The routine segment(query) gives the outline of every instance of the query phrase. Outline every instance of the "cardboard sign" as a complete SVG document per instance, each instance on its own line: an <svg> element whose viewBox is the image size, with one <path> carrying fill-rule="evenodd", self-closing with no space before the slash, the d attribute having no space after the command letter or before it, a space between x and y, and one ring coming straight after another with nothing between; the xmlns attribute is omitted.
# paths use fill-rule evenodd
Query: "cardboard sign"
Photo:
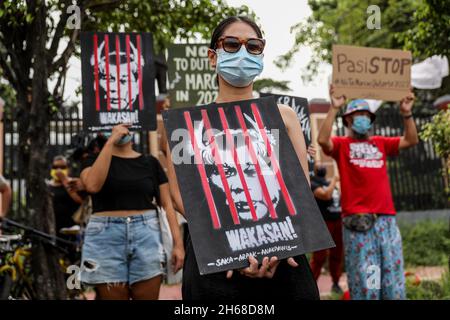
<svg viewBox="0 0 450 320"><path fill-rule="evenodd" d="M332 58L333 70L332 82L335 88L336 95L346 95L347 98L363 98L390 101L399 101L409 93L411 84L411 71L412 57L409 51L337 45L333 45L333 56Z"/></svg>
<svg viewBox="0 0 450 320"><path fill-rule="evenodd" d="M82 80L83 92L83 126L85 130L90 132L109 131L116 125L122 123L132 123L130 130L156 130L156 106L154 88L154 62L152 37L150 33L118 33L82 32L81 39Z"/></svg>
<svg viewBox="0 0 450 320"><path fill-rule="evenodd" d="M264 256L276 256L281 259L334 246L288 135L282 119L273 97L190 108L172 109L162 113L187 219L200 273L206 274L248 266L248 256L252 255L261 262Z"/></svg>
<svg viewBox="0 0 450 320"><path fill-rule="evenodd" d="M260 93L260 97L273 96L275 99L277 104L282 104L290 106L296 113L302 129L305 141L307 148L311 143L311 130L308 100L305 98L286 95L281 95L266 93ZM314 158L308 155L308 164L310 175L314 174Z"/></svg>
<svg viewBox="0 0 450 320"><path fill-rule="evenodd" d="M216 100L218 88L215 71L210 66L208 58L208 45L204 44L172 44L168 50L168 67L169 91L171 103L171 107L182 107L207 104Z"/></svg>

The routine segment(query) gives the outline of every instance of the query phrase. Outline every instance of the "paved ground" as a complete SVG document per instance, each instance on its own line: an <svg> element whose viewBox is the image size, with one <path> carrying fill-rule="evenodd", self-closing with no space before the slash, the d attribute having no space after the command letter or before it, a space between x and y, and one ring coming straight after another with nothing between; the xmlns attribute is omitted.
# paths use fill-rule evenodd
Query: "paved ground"
<svg viewBox="0 0 450 320"><path fill-rule="evenodd" d="M418 267L418 268L407 270L413 274L417 275L420 279L435 280L440 278L445 269L446 268L440 267ZM166 286L165 284L161 287L159 300L181 300L181 284ZM329 297L332 283L331 277L328 274L324 272L319 279L318 284L319 290L322 298ZM340 285L344 291L347 290L346 276L344 273L340 281ZM90 293L88 299L94 299L95 295Z"/></svg>
<svg viewBox="0 0 450 320"><path fill-rule="evenodd" d="M441 267L419 267L408 271L414 273L421 279L434 280L440 279L443 272L444 272L445 268ZM181 300L181 285L174 285L170 286L162 286L160 292L160 300ZM332 283L331 277L327 273L323 273L319 278L318 285L321 297L325 298L330 295ZM340 286L344 291L348 289L346 280L346 276L344 273L340 280Z"/></svg>

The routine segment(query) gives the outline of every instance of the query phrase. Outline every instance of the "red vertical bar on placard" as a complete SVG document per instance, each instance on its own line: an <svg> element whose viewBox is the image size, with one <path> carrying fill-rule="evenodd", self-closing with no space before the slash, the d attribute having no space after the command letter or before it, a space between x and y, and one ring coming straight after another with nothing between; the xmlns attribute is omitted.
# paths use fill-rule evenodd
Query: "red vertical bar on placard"
<svg viewBox="0 0 450 320"><path fill-rule="evenodd" d="M137 35L136 37L138 56L138 75L139 95L139 109L142 110L143 108L143 99L142 80L141 60L141 39L140 35Z"/></svg>
<svg viewBox="0 0 450 320"><path fill-rule="evenodd" d="M271 146L269 142L259 110L256 104L252 102L251 108L259 129L259 131L266 145L267 150L274 170L283 195L285 201L289 212L292 216L296 214L296 210L291 197L287 188L279 166L278 161L276 157L272 151Z"/></svg>
<svg viewBox="0 0 450 320"><path fill-rule="evenodd" d="M214 228L218 230L221 226L217 211L212 194L209 184L205 168L198 147L195 137L194 131L190 114L189 112L185 111L184 114L185 121L188 129L192 146L194 151L195 159L200 176L202 185L206 198Z"/></svg>
<svg viewBox="0 0 450 320"><path fill-rule="evenodd" d="M96 111L100 111L100 105L99 86L99 79L98 72L99 74L98 67L98 38L97 34L94 34L93 37L94 57L94 71L95 89L96 107Z"/></svg>
<svg viewBox="0 0 450 320"><path fill-rule="evenodd" d="M270 196L262 171L250 137L248 131L242 112L240 106L236 105L235 109L239 123L243 131L245 141L251 157L254 164L258 179L271 217L274 218L278 218Z"/></svg>
<svg viewBox="0 0 450 320"><path fill-rule="evenodd" d="M132 95L131 76L130 57L130 36L128 35L126 35L126 51L127 63L128 83L128 90L129 104L129 108L131 112L133 109Z"/></svg>
<svg viewBox="0 0 450 320"><path fill-rule="evenodd" d="M104 36L105 60L105 66L106 76L107 96L107 109L109 112L111 108L110 101L110 81L109 62L109 37L106 33Z"/></svg>
<svg viewBox="0 0 450 320"><path fill-rule="evenodd" d="M119 112L121 108L121 102L120 83L121 85L120 76L120 62L121 64L120 57L120 42L119 37L117 34L115 37L115 42L116 62L116 68L117 72L116 79L117 86L118 104L118 108Z"/></svg>
<svg viewBox="0 0 450 320"><path fill-rule="evenodd" d="M223 108L218 108L219 113L223 129L225 132L226 137L228 146L231 148L232 152L233 159L237 169L241 184L243 188L246 199L250 208L251 213L253 221L257 221L258 220L253 202L249 190L240 162L234 142L232 137L230 133L228 124Z"/></svg>
<svg viewBox="0 0 450 320"><path fill-rule="evenodd" d="M226 176L223 167L223 163L216 142L215 138L212 134L212 129L207 112L204 108L201 112L202 117L205 127L207 136L211 146L212 150L213 157L221 178L222 185L223 185L226 196L231 213L234 224L240 224L239 217L237 211Z"/></svg>

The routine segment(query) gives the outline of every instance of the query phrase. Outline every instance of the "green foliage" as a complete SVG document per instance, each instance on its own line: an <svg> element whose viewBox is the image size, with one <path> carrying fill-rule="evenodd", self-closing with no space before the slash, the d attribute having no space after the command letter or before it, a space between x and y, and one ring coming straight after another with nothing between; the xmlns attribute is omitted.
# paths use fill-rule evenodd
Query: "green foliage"
<svg viewBox="0 0 450 320"><path fill-rule="evenodd" d="M13 89L6 81L1 81L0 79L0 96L5 102L4 111L7 116L8 117L12 111L12 110L16 103L16 98L15 93ZM1 76L1 71L0 73L0 78Z"/></svg>
<svg viewBox="0 0 450 320"><path fill-rule="evenodd" d="M107 11L103 10L96 12L86 11L88 18L82 27L85 30L136 31L145 31L153 33L156 51L159 51L177 39L191 40L197 38L209 39L215 26L223 19L229 16L240 15L254 16L246 5L238 8L228 6L224 0L133 0L130 1L120 1L115 5L110 7Z"/></svg>
<svg viewBox="0 0 450 320"><path fill-rule="evenodd" d="M253 84L253 90L259 92L270 92L274 90L286 91L290 91L289 82L290 81L280 81L274 80L270 78L263 78L256 80Z"/></svg>
<svg viewBox="0 0 450 320"><path fill-rule="evenodd" d="M440 281L432 281L428 280L422 281L418 284L413 282L415 280L407 279L406 283L406 287L407 299L412 300L450 300L450 275L448 271L444 273Z"/></svg>
<svg viewBox="0 0 450 320"><path fill-rule="evenodd" d="M434 55L443 55L450 56L450 8L448 0L423 0L414 13L412 18L413 22L410 29L406 30L399 38L404 44L404 48L411 50L415 56L428 57Z"/></svg>
<svg viewBox="0 0 450 320"><path fill-rule="evenodd" d="M400 35L411 28L412 16L420 2L416 0L364 0L360 1L346 0L309 0L308 2L313 12L311 16L295 25L290 30L295 33L295 43L291 50L277 60L276 64L281 68L287 68L291 62L294 55L304 46L312 47L313 56L304 76L304 80L311 80L317 73L320 62L331 62L332 44L344 44L373 47L392 48L402 48L403 44L400 40ZM381 12L381 29L375 29L371 30L367 28L367 20L369 16L366 11L369 5L379 5Z"/></svg>
<svg viewBox="0 0 450 320"><path fill-rule="evenodd" d="M448 160L450 156L450 109L446 109L448 110L443 110L434 116L432 121L424 125L422 130L419 136L426 141L431 140L433 144L435 150L438 155Z"/></svg>
<svg viewBox="0 0 450 320"><path fill-rule="evenodd" d="M427 220L413 224L408 224L400 225L400 227L402 238L404 259L406 267L423 266L431 266L446 265L448 262L450 251L450 234L448 222L443 221L433 221Z"/></svg>

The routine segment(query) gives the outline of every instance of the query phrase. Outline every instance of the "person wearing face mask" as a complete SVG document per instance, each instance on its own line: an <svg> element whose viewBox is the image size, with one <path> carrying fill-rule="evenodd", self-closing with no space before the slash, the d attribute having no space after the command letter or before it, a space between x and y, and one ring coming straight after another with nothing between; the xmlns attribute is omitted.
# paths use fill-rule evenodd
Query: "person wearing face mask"
<svg viewBox="0 0 450 320"><path fill-rule="evenodd" d="M102 146L99 153L88 156L82 164L81 179L87 191L91 194L93 211L85 231L85 236L82 251L81 271L80 276L83 283L94 286L99 299L109 299L120 300L137 299L154 300L158 298L165 265L168 259L175 273L182 267L184 256L183 243L170 196L167 178L158 160L151 156L146 156L133 150L132 143L132 133L129 132L127 123L114 126L111 133L103 135L109 138ZM162 245L160 224L154 201L165 209L173 240L172 257L166 257Z"/></svg>
<svg viewBox="0 0 450 320"><path fill-rule="evenodd" d="M75 223L72 218L73 214L76 212L83 200L82 195L79 191L80 179L76 178L70 177L68 163L65 157L61 155L54 156L50 173L51 179L48 183L48 187L52 198L53 206L55 217L55 226L58 233L63 228L69 228L75 225Z"/></svg>
<svg viewBox="0 0 450 320"><path fill-rule="evenodd" d="M279 260L276 256L264 257L261 265L252 255L248 258L249 266L243 269L204 275L200 275L191 240L187 235L186 248L186 257L183 272L182 296L186 300L230 300L235 299L250 300L261 300L278 299L295 300L304 299L315 300L320 298L316 282L315 282L306 257L302 255L287 259ZM253 99L253 81L263 70L263 54L265 43L261 30L254 21L246 17L234 16L224 19L213 31L208 55L211 66L216 69L219 90L216 102L208 107L214 108L216 103L223 103ZM281 116L287 130L288 135L304 172L305 178L309 180L306 145L303 136L301 126L297 119L296 112L287 105L278 105ZM185 213L172 161L168 161L168 173L171 190L177 209L181 214ZM171 159L169 151L167 159Z"/></svg>
<svg viewBox="0 0 450 320"><path fill-rule="evenodd" d="M311 179L311 188L319 208L336 245L334 248L314 252L311 261L311 268L316 282L321 274L321 269L328 257L329 271L333 281L332 288L332 292L341 294L342 290L338 283L342 273L343 247L342 244L342 225L341 216L340 193L337 187L339 176L333 176L330 182L326 179L327 171L325 166L316 163L314 167L314 175Z"/></svg>
<svg viewBox="0 0 450 320"><path fill-rule="evenodd" d="M395 217L396 212L393 203L386 165L386 157L398 155L399 151L414 146L419 142L416 127L413 118L412 109L415 98L412 91L400 101L400 112L403 118L404 128L403 136L392 137L370 136L370 130L376 115L371 112L367 101L359 99L350 102L343 116L344 125L348 128L348 135L344 137L331 137L332 127L338 112L344 105L346 100L345 96L337 97L331 85L330 90L331 106L318 135L318 141L324 152L336 160L341 178L341 196L345 263L351 299L405 299L405 280L403 272L403 263L401 238Z"/></svg>

